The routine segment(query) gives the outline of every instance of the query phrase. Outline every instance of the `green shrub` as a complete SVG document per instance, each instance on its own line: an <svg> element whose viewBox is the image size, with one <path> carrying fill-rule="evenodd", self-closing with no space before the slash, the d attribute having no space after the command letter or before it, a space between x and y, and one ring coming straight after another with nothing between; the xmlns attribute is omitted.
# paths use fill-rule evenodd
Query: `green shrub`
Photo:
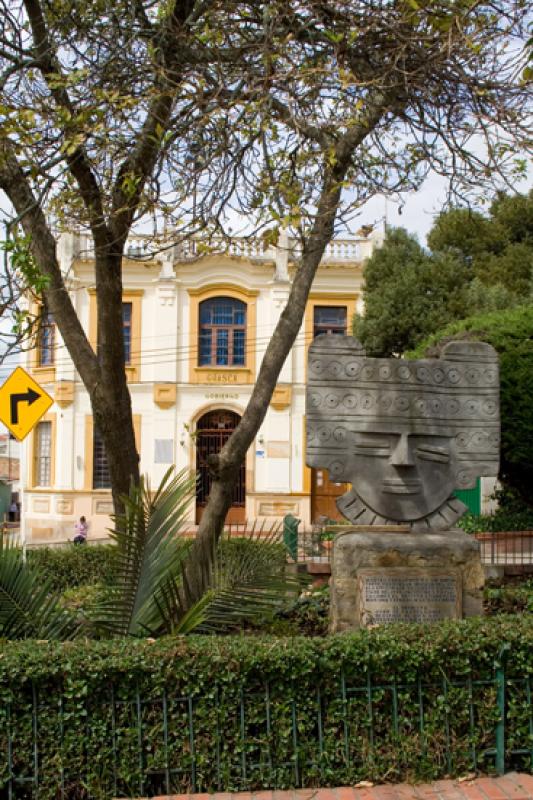
<svg viewBox="0 0 533 800"><path fill-rule="evenodd" d="M44 575L52 581L52 588L60 592L70 588L98 583L108 584L112 583L116 562L116 549L114 545L81 546L75 545L70 545L62 548L41 548L28 551L28 560L42 571Z"/></svg>
<svg viewBox="0 0 533 800"><path fill-rule="evenodd" d="M233 537L230 539L223 538L219 544L219 556L220 560L229 566L232 562L236 564L245 563L253 552L260 553L265 562L281 567L286 563L287 557L287 552L283 543L277 542L263 542L259 539L249 539L245 537Z"/></svg>
<svg viewBox="0 0 533 800"><path fill-rule="evenodd" d="M28 560L43 571L45 576L51 580L53 589L63 592L68 589L93 584L111 585L116 567L116 545L80 546L71 545L63 548L41 548L28 551ZM251 550L263 553L266 562L283 565L286 559L284 545L273 542L265 543L257 539L234 538L222 540L219 545L221 558L227 563L231 561L235 563L245 560Z"/></svg>
<svg viewBox="0 0 533 800"><path fill-rule="evenodd" d="M498 501L498 506L494 513L489 515L476 515L468 513L458 521L458 526L464 529L467 533L484 532L520 531L533 530L533 508L526 505L517 493L509 489L504 488L496 491L493 496Z"/></svg>
<svg viewBox="0 0 533 800"><path fill-rule="evenodd" d="M324 586L319 588L306 591L292 604L285 610L276 613L272 627L273 631L278 633L275 626L279 624L279 635L289 635L322 636L327 635L329 624L330 594L329 586Z"/></svg>
<svg viewBox="0 0 533 800"><path fill-rule="evenodd" d="M435 356L447 342L455 339L486 341L496 349L500 357L501 393L501 414L502 428L500 478L505 485L516 490L526 505L533 506L533 404L530 400L533 396L533 304L506 311L474 316L462 321L453 323L425 341L409 355L413 357Z"/></svg>
<svg viewBox="0 0 533 800"><path fill-rule="evenodd" d="M533 512L530 508L520 512L497 512L492 515L479 515L467 514L456 524L468 533L485 532L518 531L533 530Z"/></svg>
<svg viewBox="0 0 533 800"><path fill-rule="evenodd" d="M485 612L487 615L516 613L529 613L533 612L533 579L527 580L520 580L513 583L505 582L506 583L497 582L489 583L484 590L484 600Z"/></svg>
<svg viewBox="0 0 533 800"><path fill-rule="evenodd" d="M310 639L249 636L229 637L170 637L159 640L55 643L24 642L4 644L0 661L0 793L13 789L13 798L27 796L28 785L39 800L53 800L62 784L65 797L150 796L163 793L354 784L361 780L393 782L408 779L426 780L494 768L495 727L499 716L496 703L495 671L504 643L508 646L506 739L508 766L528 770L530 741L530 709L526 684L533 674L533 620L529 615L441 623L433 626L394 625L353 634ZM10 781L9 760L14 780L38 778L38 786Z"/></svg>

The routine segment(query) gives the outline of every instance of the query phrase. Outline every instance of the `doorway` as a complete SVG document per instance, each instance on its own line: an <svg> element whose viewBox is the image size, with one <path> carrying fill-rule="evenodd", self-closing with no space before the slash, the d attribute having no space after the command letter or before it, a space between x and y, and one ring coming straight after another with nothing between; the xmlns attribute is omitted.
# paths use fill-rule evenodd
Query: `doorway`
<svg viewBox="0 0 533 800"><path fill-rule="evenodd" d="M335 483L330 481L327 469L317 469L315 468L311 470L311 521L314 522L318 521L320 517L326 517L331 520L342 522L347 522L336 507L336 499L350 489L350 484L346 483Z"/></svg>
<svg viewBox="0 0 533 800"><path fill-rule="evenodd" d="M211 486L211 478L207 465L209 456L218 453L236 428L240 420L240 416L234 412L226 410L215 410L204 414L198 421L196 428L196 466L198 478L196 493L196 522L199 522L207 502ZM245 523L245 502L246 492L245 481L246 477L244 461L240 468L236 485L233 491L231 506L226 517L227 523Z"/></svg>

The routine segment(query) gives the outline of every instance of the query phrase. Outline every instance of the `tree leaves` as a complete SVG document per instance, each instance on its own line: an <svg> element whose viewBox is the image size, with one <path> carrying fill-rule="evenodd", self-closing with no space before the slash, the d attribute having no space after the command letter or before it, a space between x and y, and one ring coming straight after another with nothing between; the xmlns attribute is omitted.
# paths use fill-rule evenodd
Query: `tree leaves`
<svg viewBox="0 0 533 800"><path fill-rule="evenodd" d="M0 535L0 637L15 639L35 638L40 639L69 639L76 635L78 627L69 614L59 605L59 595L51 591L50 582L44 578L41 572L25 563L21 548L8 541L6 536Z"/></svg>

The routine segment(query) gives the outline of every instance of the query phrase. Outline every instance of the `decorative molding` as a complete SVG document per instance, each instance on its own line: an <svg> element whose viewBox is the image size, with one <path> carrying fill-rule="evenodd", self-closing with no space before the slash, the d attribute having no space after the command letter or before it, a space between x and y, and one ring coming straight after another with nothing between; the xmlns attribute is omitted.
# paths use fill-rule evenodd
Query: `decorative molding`
<svg viewBox="0 0 533 800"><path fill-rule="evenodd" d="M260 502L258 505L258 516L283 516L289 513L294 514L296 517L299 513L299 502L281 501L271 501L269 502Z"/></svg>
<svg viewBox="0 0 533 800"><path fill-rule="evenodd" d="M31 541L36 541L48 540L53 539L54 535L54 529L50 527L43 528L39 527L30 526L30 532Z"/></svg>
<svg viewBox="0 0 533 800"><path fill-rule="evenodd" d="M172 307L174 306L176 298L176 286L168 280L158 282L157 290L157 294L159 305L163 306Z"/></svg>
<svg viewBox="0 0 533 800"><path fill-rule="evenodd" d="M273 392L270 404L275 410L282 411L291 405L292 399L292 385L277 385Z"/></svg>
<svg viewBox="0 0 533 800"><path fill-rule="evenodd" d="M75 386L74 381L61 380L55 384L54 401L62 409L66 408L72 404L74 400L74 392Z"/></svg>
<svg viewBox="0 0 533 800"><path fill-rule="evenodd" d="M50 497L41 497L39 498L34 498L32 504L32 511L40 513L50 513Z"/></svg>
<svg viewBox="0 0 533 800"><path fill-rule="evenodd" d="M289 287L283 286L284 287L274 286L271 291L271 297L273 306L277 309L281 309L284 308L287 302L289 294Z"/></svg>
<svg viewBox="0 0 533 800"><path fill-rule="evenodd" d="M177 387L175 383L155 383L153 387L153 395L154 403L162 409L169 408L175 405L177 398Z"/></svg>
<svg viewBox="0 0 533 800"><path fill-rule="evenodd" d="M188 288L187 293L192 297L202 297L202 300L210 297L219 296L223 293L229 292L230 294L234 292L238 295L244 295L248 297L255 297L259 295L259 290L252 290L227 282L220 282L218 283L210 283L209 285L199 288Z"/></svg>
<svg viewBox="0 0 533 800"><path fill-rule="evenodd" d="M112 515L114 510L113 503L111 499L103 499L94 498L92 505L92 513L96 515Z"/></svg>
<svg viewBox="0 0 533 800"><path fill-rule="evenodd" d="M73 499L56 499L55 504L55 512L59 514L66 515L73 515L74 511Z"/></svg>
<svg viewBox="0 0 533 800"><path fill-rule="evenodd" d="M55 380L55 373L56 375L55 365L42 367L31 364L29 371L33 378L40 384L52 384Z"/></svg>
<svg viewBox="0 0 533 800"><path fill-rule="evenodd" d="M223 367L218 366L214 367L195 367L196 383L201 384L230 385L246 384L251 383L251 373L249 369L245 368Z"/></svg>

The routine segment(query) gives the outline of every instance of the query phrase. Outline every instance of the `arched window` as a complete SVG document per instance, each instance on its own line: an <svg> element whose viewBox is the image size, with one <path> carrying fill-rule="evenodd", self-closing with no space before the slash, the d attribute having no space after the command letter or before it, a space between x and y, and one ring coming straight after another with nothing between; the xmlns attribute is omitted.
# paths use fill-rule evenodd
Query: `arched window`
<svg viewBox="0 0 533 800"><path fill-rule="evenodd" d="M199 308L199 366L245 366L246 326L246 303L230 297L218 297L201 302Z"/></svg>

